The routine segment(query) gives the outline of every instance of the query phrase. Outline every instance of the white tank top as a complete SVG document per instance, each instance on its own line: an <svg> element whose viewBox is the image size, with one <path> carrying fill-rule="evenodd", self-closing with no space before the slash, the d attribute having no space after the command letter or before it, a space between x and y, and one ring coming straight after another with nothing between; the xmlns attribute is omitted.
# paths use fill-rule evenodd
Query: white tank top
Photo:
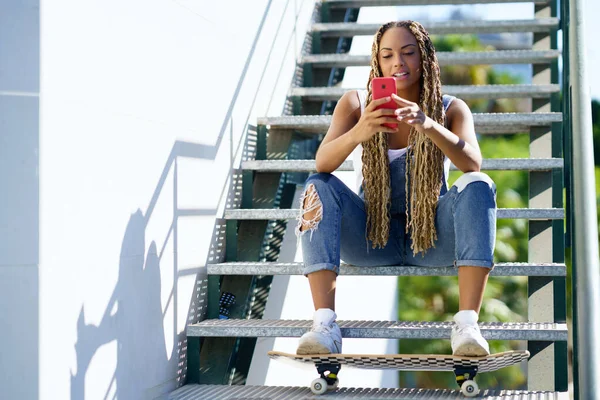
<svg viewBox="0 0 600 400"><path fill-rule="evenodd" d="M353 165L356 177L356 190L358 194L364 178L362 171L362 157L363 147L361 143L352 151ZM388 158L390 163L394 160L400 157L407 152L407 148L403 148L399 149L388 149ZM367 90L357 90L357 94L359 99L361 110L361 116L364 111L366 102L366 98L368 94ZM449 157L444 157L444 179L446 183L446 188L448 188L448 178L450 166L451 163ZM455 97L444 95L444 110L447 110L454 98Z"/></svg>

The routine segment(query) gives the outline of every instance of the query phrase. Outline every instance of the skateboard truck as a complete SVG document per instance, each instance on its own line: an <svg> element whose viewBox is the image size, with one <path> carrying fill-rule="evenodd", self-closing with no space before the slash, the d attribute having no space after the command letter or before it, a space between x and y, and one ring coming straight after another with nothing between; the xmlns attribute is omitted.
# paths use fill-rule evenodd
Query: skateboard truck
<svg viewBox="0 0 600 400"><path fill-rule="evenodd" d="M341 368L341 364L337 363L318 363L315 365L320 377L312 381L310 389L313 393L318 395L323 394L329 390L335 390L339 383L339 379L337 376Z"/></svg>
<svg viewBox="0 0 600 400"><path fill-rule="evenodd" d="M462 394L467 397L472 397L476 396L479 392L479 388L477 384L474 379L478 371L477 365L470 367L456 367L454 370L455 375L457 384L460 386Z"/></svg>

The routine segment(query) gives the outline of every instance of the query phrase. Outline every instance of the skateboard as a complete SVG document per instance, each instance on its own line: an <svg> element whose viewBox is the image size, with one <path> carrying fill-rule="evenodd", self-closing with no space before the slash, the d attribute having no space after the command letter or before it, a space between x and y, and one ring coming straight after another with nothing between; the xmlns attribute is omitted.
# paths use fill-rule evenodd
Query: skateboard
<svg viewBox="0 0 600 400"><path fill-rule="evenodd" d="M297 363L314 364L320 377L312 381L310 388L313 393L318 395L337 388L339 382L338 375L342 365L355 368L378 369L391 369L411 371L419 370L434 371L454 371L456 380L464 397L475 397L479 392L479 388L474 379L478 372L491 372L512 365L516 364L529 358L530 353L524 350L497 353L486 356L477 357L431 354L398 354L386 355L364 354L321 354L303 355L291 354L272 350L267 353L270 358L277 360L290 360Z"/></svg>

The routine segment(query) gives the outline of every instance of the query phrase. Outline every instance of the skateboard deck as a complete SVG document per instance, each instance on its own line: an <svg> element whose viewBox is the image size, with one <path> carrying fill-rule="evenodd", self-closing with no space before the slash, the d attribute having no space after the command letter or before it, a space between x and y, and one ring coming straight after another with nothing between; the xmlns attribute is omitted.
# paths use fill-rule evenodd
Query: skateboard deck
<svg viewBox="0 0 600 400"><path fill-rule="evenodd" d="M456 376L456 380L463 394L468 397L472 397L478 394L479 390L473 379L478 372L488 372L493 371L516 364L529 358L529 352L525 350L496 353L486 356L474 357L434 354L393 354L389 355L373 354L319 354L299 355L270 350L267 355L274 360L289 360L303 364L314 364L321 377L312 381L311 390L317 395L336 388L339 381L337 375L342 365L355 368L378 369L391 369L411 371L419 370L432 371L453 371Z"/></svg>

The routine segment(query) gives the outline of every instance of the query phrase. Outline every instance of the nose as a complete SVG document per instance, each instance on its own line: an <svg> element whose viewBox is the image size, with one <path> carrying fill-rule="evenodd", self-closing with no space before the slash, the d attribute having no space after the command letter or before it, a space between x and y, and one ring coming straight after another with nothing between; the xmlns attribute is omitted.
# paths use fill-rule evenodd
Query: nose
<svg viewBox="0 0 600 400"><path fill-rule="evenodd" d="M395 57L394 67L397 67L404 66L404 64L405 64L401 55L397 55L399 56Z"/></svg>

